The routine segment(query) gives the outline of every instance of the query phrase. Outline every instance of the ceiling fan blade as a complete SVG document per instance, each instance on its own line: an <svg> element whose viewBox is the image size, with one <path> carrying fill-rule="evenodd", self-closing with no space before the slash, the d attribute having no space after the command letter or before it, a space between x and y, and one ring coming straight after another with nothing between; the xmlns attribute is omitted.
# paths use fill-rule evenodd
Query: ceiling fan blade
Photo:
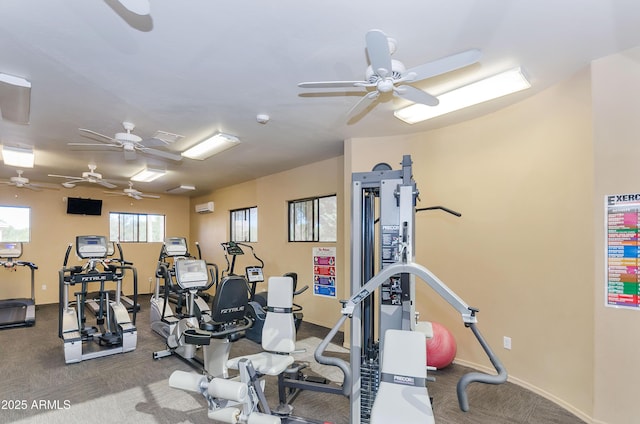
<svg viewBox="0 0 640 424"><path fill-rule="evenodd" d="M161 197L157 195L143 194L138 194L143 198L149 198L158 199Z"/></svg>
<svg viewBox="0 0 640 424"><path fill-rule="evenodd" d="M392 72L392 64L388 38L386 34L379 30L371 30L366 35L366 42L367 50L373 71L378 75L384 78Z"/></svg>
<svg viewBox="0 0 640 424"><path fill-rule="evenodd" d="M119 3L129 11L137 15L146 16L150 14L150 4L149 0L118 0Z"/></svg>
<svg viewBox="0 0 640 424"><path fill-rule="evenodd" d="M415 103L424 104L430 106L436 106L439 104L439 100L434 96L424 91L409 85L402 85L404 86L394 87L394 94Z"/></svg>
<svg viewBox="0 0 640 424"><path fill-rule="evenodd" d="M477 62L478 62L481 56L481 51L478 49L472 49L463 52L448 56L408 69L403 75L416 74L413 78L408 80L414 82L429 78L465 67Z"/></svg>
<svg viewBox="0 0 640 424"><path fill-rule="evenodd" d="M82 178L80 177L67 176L63 175L53 174L48 174L49 177L64 178L71 180L82 180Z"/></svg>
<svg viewBox="0 0 640 424"><path fill-rule="evenodd" d="M360 87L364 85L369 83L365 81L326 81L324 82L307 82L299 83L297 87L304 88L337 88Z"/></svg>
<svg viewBox="0 0 640 424"><path fill-rule="evenodd" d="M59 188L57 185L44 183L29 183L28 186L33 189L34 188L38 190L42 189L55 190L59 190Z"/></svg>
<svg viewBox="0 0 640 424"><path fill-rule="evenodd" d="M124 154L125 160L129 161L131 160L135 160L137 155L136 154L135 150L124 150Z"/></svg>
<svg viewBox="0 0 640 424"><path fill-rule="evenodd" d="M347 117L350 118L358 115L366 109L371 103L377 99L379 95L379 91L372 91L361 97L359 101L351 108L347 114Z"/></svg>
<svg viewBox="0 0 640 424"><path fill-rule="evenodd" d="M103 134L99 133L89 129L79 128L79 131L83 133L87 133L83 135L87 135L91 136L91 135L106 139L107 140L112 141L113 139L113 137L107 136Z"/></svg>
<svg viewBox="0 0 640 424"><path fill-rule="evenodd" d="M70 146L98 146L102 147L109 146L117 147L118 146L114 144L96 143L90 143L72 142L68 142L67 145Z"/></svg>
<svg viewBox="0 0 640 424"><path fill-rule="evenodd" d="M181 155L163 151L147 148L142 148L138 150L140 150L144 153L156 156L163 158L172 160L176 161L180 161L182 160L182 156Z"/></svg>
<svg viewBox="0 0 640 424"><path fill-rule="evenodd" d="M100 181L96 181L96 183L104 187L112 189L117 187L117 185L116 185L104 180L98 180Z"/></svg>

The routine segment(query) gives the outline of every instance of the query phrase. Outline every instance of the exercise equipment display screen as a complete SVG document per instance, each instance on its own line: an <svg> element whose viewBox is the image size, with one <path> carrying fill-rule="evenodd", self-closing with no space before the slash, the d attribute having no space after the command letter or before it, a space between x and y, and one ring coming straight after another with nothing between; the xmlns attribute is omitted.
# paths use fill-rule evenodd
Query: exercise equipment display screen
<svg viewBox="0 0 640 424"><path fill-rule="evenodd" d="M187 245L186 239L183 237L171 237L166 239L165 240L165 251L167 256L175 257L176 256L186 256L188 250Z"/></svg>
<svg viewBox="0 0 640 424"><path fill-rule="evenodd" d="M257 267L253 266L255 267L247 267L246 269L246 273L247 279L249 283L254 283L263 282L264 280L263 271L262 267Z"/></svg>
<svg viewBox="0 0 640 424"><path fill-rule="evenodd" d="M22 243L12 242L2 242L0 245L0 258L19 258L22 253Z"/></svg>
<svg viewBox="0 0 640 424"><path fill-rule="evenodd" d="M176 273L176 281L181 288L186 289L206 286L208 279L207 267L204 260L186 259L176 261L175 265Z"/></svg>
<svg viewBox="0 0 640 424"><path fill-rule="evenodd" d="M95 236L76 236L76 251L78 256L82 259L101 258L106 258L108 250L106 236Z"/></svg>

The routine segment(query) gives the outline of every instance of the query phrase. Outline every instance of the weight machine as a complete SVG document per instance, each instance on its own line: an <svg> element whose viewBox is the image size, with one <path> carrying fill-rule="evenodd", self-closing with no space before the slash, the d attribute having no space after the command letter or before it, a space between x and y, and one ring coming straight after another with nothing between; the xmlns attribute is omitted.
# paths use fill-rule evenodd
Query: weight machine
<svg viewBox="0 0 640 424"><path fill-rule="evenodd" d="M321 364L350 366L351 382L350 400L351 406L351 424L367 424L373 422L372 412L375 403L388 403L386 408L376 407L377 411L393 411L393 421L407 423L419 422L424 423L434 422L430 400L424 386L427 379L418 376L394 375L381 369L384 352L394 346L385 346L385 336L389 330L397 336L396 331L428 333L429 323L418 321L415 309L415 276L419 277L461 314L464 325L471 329L498 373L494 375L474 372L465 375L459 380L457 390L460 408L466 412L469 407L465 389L472 382L499 384L507 380L506 371L476 327L476 309L470 307L424 266L415 263L414 255L415 235L414 223L418 193L412 174L412 162L409 155L404 155L401 170L393 170L388 164L379 164L370 172L354 173L352 177L351 266L351 299L342 302L342 317L316 349L315 358ZM339 359L324 355L325 349L348 318L350 318L351 344L350 365ZM410 381L423 392L424 401L411 403L406 395L398 395L403 388L402 381ZM382 384L389 386L384 395L376 396ZM412 352L400 352L407 356L399 362L412 360ZM449 213L458 214L446 208L437 206L428 209L441 209ZM397 354L389 354L389 358L398 358ZM378 418L376 422L385 421ZM398 404L404 400L406 404Z"/></svg>

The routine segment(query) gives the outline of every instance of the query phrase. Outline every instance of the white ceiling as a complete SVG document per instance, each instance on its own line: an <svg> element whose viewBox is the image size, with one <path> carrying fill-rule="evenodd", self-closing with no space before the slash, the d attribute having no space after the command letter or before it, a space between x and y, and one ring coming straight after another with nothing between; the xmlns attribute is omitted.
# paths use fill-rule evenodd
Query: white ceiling
<svg viewBox="0 0 640 424"><path fill-rule="evenodd" d="M151 15L143 17L130 13L115 0L1 0L0 5L0 72L25 78L32 83L30 121L27 126L0 119L0 143L33 146L36 152L36 166L23 174L33 181L62 182L46 174L80 175L92 161L103 177L123 181L145 166L167 168L168 174L155 182L135 184L143 192L161 193L182 183L197 186L196 194L341 154L344 138L389 135L423 131L476 117L518 101L574 74L594 59L640 45L640 2L636 0L536 0L404 0L393 2L374 0L326 0L319 2L300 0L261 1L251 0L150 0ZM399 42L394 57L408 68L471 48L480 48L483 54L479 64L415 85L433 94L520 65L531 79L531 90L418 124L408 125L393 117L393 110L408 103L404 99L384 99L356 122L348 123L345 116L365 90L311 90L296 87L302 81L362 80L368 61L365 48L365 33L377 27ZM122 130L122 121L134 122L136 134L149 139L158 129L186 136L168 149L178 153L218 130L240 137L242 145L204 161L165 161L139 154L135 161L125 161L122 151L91 151L70 149L67 142L94 142L77 131L84 127L110 136ZM0 179L15 176L15 168L0 164ZM258 113L269 114L270 122L262 125L255 120Z"/></svg>

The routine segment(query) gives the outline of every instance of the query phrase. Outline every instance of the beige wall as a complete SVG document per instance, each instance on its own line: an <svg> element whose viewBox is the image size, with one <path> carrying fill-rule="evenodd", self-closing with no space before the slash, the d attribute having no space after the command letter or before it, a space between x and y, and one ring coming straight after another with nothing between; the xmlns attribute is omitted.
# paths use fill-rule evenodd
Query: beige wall
<svg viewBox="0 0 640 424"><path fill-rule="evenodd" d="M639 192L640 172L637 167L640 99L640 49L598 60L591 69L505 110L455 126L406 136L346 140L343 157L323 161L222 189L194 199L167 196L158 201L129 202L126 198L105 198L96 190L78 188L73 191L41 192L3 188L0 204L32 206L32 242L26 245L23 259L37 263L37 303L57 302L57 273L67 244L79 233L107 233L107 218L66 216L62 196L104 198L106 210L167 213L167 235L189 235L190 242L200 241L205 258L225 267L220 243L229 239L229 210L253 206L259 207L259 239L254 248L265 261L265 276L298 271L301 284L311 284L311 249L315 244L286 242L286 201L298 198L337 193L339 209L339 240L335 243L338 253L338 298L348 298L350 228L350 173L370 170L377 162L387 162L396 169L404 153L412 155L422 206L444 205L463 213L460 219L436 211L417 215L417 261L430 268L471 306L479 307L479 328L507 367L511 380L545 395L590 422L612 424L637 423L637 413L633 407L637 394L640 312L604 307L604 268L603 195ZM424 318L446 324L458 339L458 362L489 368L483 353L454 311L422 285L418 284L417 308ZM300 299L305 308L305 321L331 326L340 314L338 301L315 297L309 292ZM153 273L159 246L126 245L125 255L136 263L144 283ZM0 295L9 298L27 277L18 273L4 272ZM196 215L193 205L214 200L216 209L212 214ZM502 349L502 336L512 337L513 350Z"/></svg>
<svg viewBox="0 0 640 424"><path fill-rule="evenodd" d="M185 197L162 195L160 199L148 199L137 201L124 196L109 197L104 194L102 188L98 189L79 186L72 190L43 190L38 192L8 186L0 188L0 205L31 207L31 241L24 244L22 260L33 262L38 266L35 276L35 295L37 304L58 303L58 271L62 266L66 249L69 243L75 243L75 236L85 234L109 235L109 212L133 212L166 214L166 234L189 234L189 199ZM148 293L153 290L149 279L154 276L161 245L157 243L122 243L125 259L134 263L138 273L139 292ZM29 297L29 273L27 267L18 267L15 272L0 270L0 298ZM103 199L102 216L66 215L66 196ZM127 294L132 293L132 279L126 279L123 291ZM71 256L70 264L77 263L74 252Z"/></svg>
<svg viewBox="0 0 640 424"><path fill-rule="evenodd" d="M595 214L590 230L596 235L595 249L592 254L595 283L595 395L594 416L597 423L631 424L639 422L637 407L640 370L638 363L640 356L640 311L605 307L605 273L604 196L608 194L640 193L640 168L637 161L640 156L640 118L640 47L627 52L598 60L593 63L594 137L595 178L593 207Z"/></svg>
<svg viewBox="0 0 640 424"><path fill-rule="evenodd" d="M340 304L337 300L312 295L312 248L318 246L336 247L338 259L337 268L338 277L337 281L338 289L342 290L345 284L342 259L344 255L342 239L335 243L288 243L287 238L287 201L303 198L333 194L337 194L339 215L345 198L342 191L343 171L343 161L341 157L322 161L226 188L192 199L191 204L191 240L200 242L206 259L217 263L221 270L227 268L220 243L229 240L229 210L258 206L258 242L252 244L257 254L265 263L265 277L282 274L286 272L298 272L298 288L308 284L311 288L295 300L304 307L304 317L305 321L327 326L331 326L339 317ZM200 215L193 212L195 204L214 200L215 208L213 213ZM253 262L239 260L237 265L242 267L253 264ZM265 283L257 291L266 290ZM343 229L339 227L339 236Z"/></svg>
<svg viewBox="0 0 640 424"><path fill-rule="evenodd" d="M593 166L589 74L584 72L574 78L502 111L459 125L410 136L350 140L346 149L352 171L367 171L378 162L389 162L396 170L403 154L411 154L421 200L419 206L444 205L462 213L461 219L439 212L423 212L416 216L416 260L429 268L470 305L479 308L479 328L502 360L513 379L553 399L584 418L592 415L593 395L593 319L592 214ZM441 322L451 329L458 342L458 360L463 363L491 367L470 331L462 325L460 316L424 284L417 284L417 308L423 319ZM512 337L512 350L503 350L503 336Z"/></svg>

